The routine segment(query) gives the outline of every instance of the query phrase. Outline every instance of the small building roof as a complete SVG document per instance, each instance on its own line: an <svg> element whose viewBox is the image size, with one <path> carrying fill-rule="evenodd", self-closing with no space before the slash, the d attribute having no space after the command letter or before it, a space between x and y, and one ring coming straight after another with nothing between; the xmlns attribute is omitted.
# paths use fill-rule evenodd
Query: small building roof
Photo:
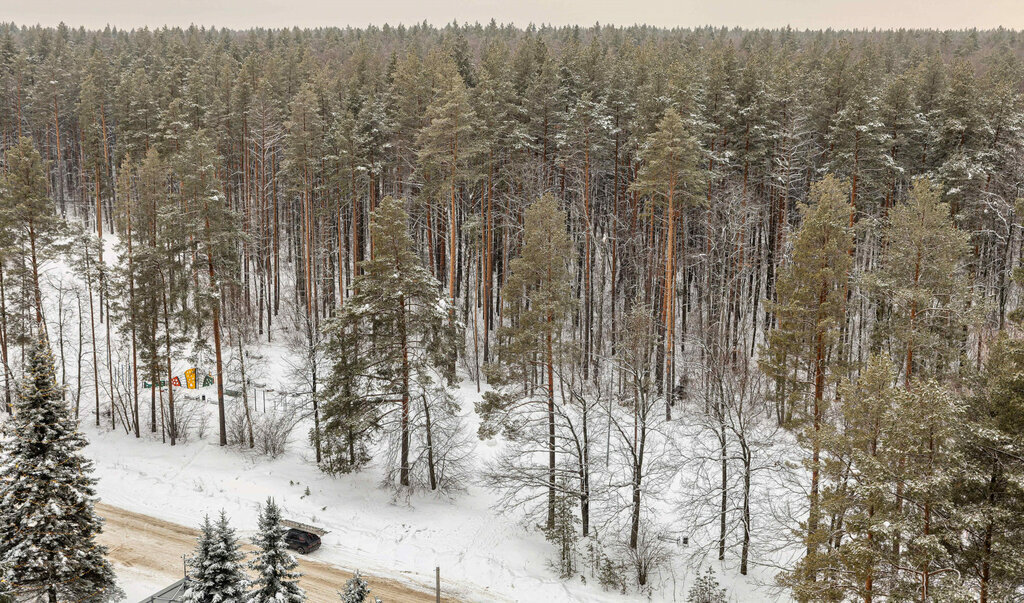
<svg viewBox="0 0 1024 603"><path fill-rule="evenodd" d="M184 601L184 596L186 589L186 582L187 578L183 578L140 602L141 603L179 603Z"/></svg>
<svg viewBox="0 0 1024 603"><path fill-rule="evenodd" d="M282 519L281 524L286 527L296 529L313 534L321 537L328 533L327 531L321 528L298 522L286 519Z"/></svg>

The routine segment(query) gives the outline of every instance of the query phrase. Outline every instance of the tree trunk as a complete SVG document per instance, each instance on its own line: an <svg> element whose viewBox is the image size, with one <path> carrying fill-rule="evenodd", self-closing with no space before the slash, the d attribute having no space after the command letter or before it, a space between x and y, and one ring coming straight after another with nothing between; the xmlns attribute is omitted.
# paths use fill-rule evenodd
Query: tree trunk
<svg viewBox="0 0 1024 603"><path fill-rule="evenodd" d="M665 269L664 300L663 306L665 325L665 376L667 380L666 389L666 421L672 421L672 407L674 403L673 362L674 353L673 344L674 312L674 263L675 229L674 182L668 188L668 218Z"/></svg>
<svg viewBox="0 0 1024 603"><path fill-rule="evenodd" d="M726 427L724 421L724 408L718 408L720 423L719 427L720 463L720 485L721 495L719 515L719 532L718 555L719 561L724 560L726 547L726 532L728 501L727 493L728 483L728 467L727 448ZM724 400L719 403L725 405Z"/></svg>
<svg viewBox="0 0 1024 603"><path fill-rule="evenodd" d="M2 352L2 357L4 377L4 384L5 406L8 416L13 414L11 387L12 376L10 369L8 353L8 336L7 321L6 294L4 278L4 270L1 262L0 265L0 352Z"/></svg>
<svg viewBox="0 0 1024 603"><path fill-rule="evenodd" d="M100 407L99 388L97 358L94 307L91 268L89 264L88 250L85 250L84 255L86 263L86 279L89 298L90 321L91 333L92 361L94 377L95 403L95 423L98 428L100 425Z"/></svg>
<svg viewBox="0 0 1024 603"><path fill-rule="evenodd" d="M136 314L133 261L131 205L130 201L127 205L127 243L128 265L130 321L132 380L132 388L134 415L134 432L136 438L140 438L140 414L138 384L137 349L137 337Z"/></svg>
<svg viewBox="0 0 1024 603"><path fill-rule="evenodd" d="M163 316L165 332L164 334L166 359L168 402L168 416L169 422L167 430L170 440L171 446L175 446L177 438L177 427L175 417L174 401L172 379L173 379L171 354L172 350L171 343L169 315L169 310L167 300L166 282L162 290ZM153 388L157 387L157 383L153 383Z"/></svg>
<svg viewBox="0 0 1024 603"><path fill-rule="evenodd" d="M227 446L226 420L224 394L220 320L220 290L216 279L215 266L213 257L210 224L207 210L207 216L205 223L207 242L207 257L209 281L209 286L212 290L213 300L212 306L213 328L215 355L218 404L219 436L219 446ZM171 412L173 418L173 405Z"/></svg>
<svg viewBox="0 0 1024 603"><path fill-rule="evenodd" d="M36 236L33 219L29 218L28 222L29 228L30 256L32 269L33 291L36 313L36 320L40 329L45 333L45 326L43 321L41 295L36 245Z"/></svg>
<svg viewBox="0 0 1024 603"><path fill-rule="evenodd" d="M547 358L546 365L547 370L548 408L548 454L549 458L548 469L549 474L548 478L549 484L548 500L547 529L553 529L555 521L555 506L556 454L555 449L556 443L555 430L553 374L553 350L552 337L549 331L546 335ZM553 321L553 317L549 316L548 321L549 326Z"/></svg>
<svg viewBox="0 0 1024 603"><path fill-rule="evenodd" d="M427 454L429 481L431 490L437 490L437 482L434 451L432 435L432 428L429 405L425 395L423 399L425 418L426 434Z"/></svg>
<svg viewBox="0 0 1024 603"><path fill-rule="evenodd" d="M748 569L749 552L751 539L751 521L750 502L751 480L752 469L751 466L751 453L748 445L744 439L741 443L743 450L744 481L743 488L743 539L741 552L740 575L747 575Z"/></svg>
<svg viewBox="0 0 1024 603"><path fill-rule="evenodd" d="M247 388L243 344L241 335L236 333L236 337L238 345L239 360L241 383L242 402L244 407L248 433L248 441L250 450L254 448L254 438L252 418L247 400Z"/></svg>
<svg viewBox="0 0 1024 603"><path fill-rule="evenodd" d="M404 295L399 297L399 306L401 314L399 325L399 335L402 347L402 385L401 430L400 485L406 487L410 486L409 473L409 453L410 449L409 426L409 374L410 370L408 348L405 299Z"/></svg>

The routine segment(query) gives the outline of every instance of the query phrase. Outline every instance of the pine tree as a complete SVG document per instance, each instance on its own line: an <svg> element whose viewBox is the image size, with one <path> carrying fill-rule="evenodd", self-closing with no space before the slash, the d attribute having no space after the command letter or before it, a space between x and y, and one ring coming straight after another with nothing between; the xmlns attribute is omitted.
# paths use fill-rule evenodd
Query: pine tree
<svg viewBox="0 0 1024 603"><path fill-rule="evenodd" d="M512 158L532 147L522 122L522 107L518 105L511 75L509 49L504 43L496 42L487 46L484 51L479 72L479 83L474 89L474 101L480 124L477 134L482 161L481 174L486 183L480 205L482 230L481 249L481 270L482 290L478 293L483 300L482 315L483 363L490 362L495 303L495 257L496 225L503 216L499 204L505 183L516 179Z"/></svg>
<svg viewBox="0 0 1024 603"><path fill-rule="evenodd" d="M106 548L95 542L103 523L94 510L96 480L90 476L94 466L80 453L87 443L65 405L62 390L56 381L53 356L46 339L40 338L29 348L14 417L4 424L0 461L0 567L6 567L6 577L18 599L57 601L114 601L123 596L116 584L113 569L105 558Z"/></svg>
<svg viewBox="0 0 1024 603"><path fill-rule="evenodd" d="M238 217L231 209L218 185L215 168L218 157L213 141L205 130L199 130L186 138L175 162L176 174L180 181L180 191L182 206L199 227L194 245L193 270L205 272L208 280L202 289L195 283L194 302L200 316L208 315L212 318L218 409L219 438L221 447L227 445L222 348L221 342L222 292L234 271L238 239ZM199 337L201 341L205 344L205 337Z"/></svg>
<svg viewBox="0 0 1024 603"><path fill-rule="evenodd" d="M962 580L958 578L952 553L960 544L963 532L953 511L952 496L958 487L954 480L963 463L962 450L956 443L965 417L964 403L951 388L933 380L915 381L907 388L899 389L894 397L891 422L893 428L886 445L891 451L892 481L896 483L899 502L891 527L895 549L893 562L902 570L894 574L894 583L890 592L892 598L906 597L924 600L954 600L967 595Z"/></svg>
<svg viewBox="0 0 1024 603"><path fill-rule="evenodd" d="M770 333L761 368L775 382L780 418L788 419L793 416L795 404L799 406L801 444L809 454L806 465L811 477L808 519L802 529L807 554L786 579L800 600L814 600L818 595L816 582L820 561L818 553L829 537L822 522L820 503L822 471L821 447L827 406L826 384L835 378L839 325L843 322L847 280L851 262L849 252L853 241L848 226L846 183L827 175L822 181L813 184L811 194L814 205L804 206L802 224L794 245L792 262L780 272L777 288L778 302L771 307L778 317L778 327Z"/></svg>
<svg viewBox="0 0 1024 603"><path fill-rule="evenodd" d="M591 93L585 92L582 97L575 101L565 116L565 127L557 137L560 161L564 169L578 181L582 206L577 212L582 222L580 228L584 233L582 275L584 280L581 296L583 300L583 367L584 379L589 375L590 365L594 362L593 341L594 303L593 268L594 254L592 238L596 227L594 217L595 210L592 190L598 163L604 153L610 131L612 127L606 114L607 110L603 103L593 98Z"/></svg>
<svg viewBox="0 0 1024 603"><path fill-rule="evenodd" d="M968 322L969 289L963 274L968 238L954 226L948 205L940 201L941 190L927 178L914 181L908 201L893 208L884 234L887 240L880 281L893 305L891 312L892 333L903 354L903 379L908 385L915 375L942 376L960 352L963 332Z"/></svg>
<svg viewBox="0 0 1024 603"><path fill-rule="evenodd" d="M440 482L444 472L438 465L442 459L433 448L436 435L432 430L442 424L441 416L456 413L446 386L455 377L448 370L448 361L458 340L447 315L448 303L439 295L439 284L422 265L414 250L402 201L387 196L373 214L371 227L376 255L362 264L363 273L355 278L353 294L326 328L331 335L328 354L334 361L329 390L333 392L324 435L344 441L337 449L350 455L350 463L361 458L354 450L363 446L360 440L370 426L387 413L387 406L397 404L397 430L388 425L390 433L398 432L395 459L389 459L388 480L400 487L412 487L415 478L435 490L453 485ZM412 405L420 401L424 404L423 423L416 424ZM423 433L421 446L414 446L414 432ZM426 472L418 475L413 461L418 459L426 462L414 463ZM449 476L454 480L459 472L450 466ZM358 354L351 353L358 344Z"/></svg>
<svg viewBox="0 0 1024 603"><path fill-rule="evenodd" d="M1024 342L1002 334L994 343L976 393L968 398L967 419L968 431L961 441L964 464L956 478L958 486L953 494L954 511L964 529L964 543L957 551L957 566L969 584L975 584L981 602L1012 600L1024 582L1024 559L1017 553L1024 549L1024 524L1019 520L1024 514L1024 457L1019 453L1024 447Z"/></svg>
<svg viewBox="0 0 1024 603"><path fill-rule="evenodd" d="M510 263L510 271L502 292L506 315L512 317L508 326L499 330L499 364L491 365L487 380L503 389L495 392L486 392L476 409L482 420L479 430L480 438L491 438L500 433L529 447L540 446L547 452L546 476L534 475L535 469L510 472L498 467L494 474L497 481L513 480L504 486L517 490L526 485L533 487L546 482L548 492L546 529L554 529L557 486L555 380L556 349L572 302L568 264L572 255L571 243L565 228L566 217L553 196L546 194L527 209L521 255ZM517 466L530 456L512 451L506 460ZM524 474L525 483L515 481L515 474ZM535 382L538 376L544 379L543 384ZM540 395L534 395L537 385Z"/></svg>
<svg viewBox="0 0 1024 603"><path fill-rule="evenodd" d="M365 603L370 595L371 589L366 580L362 578L358 569L353 576L345 583L345 590L339 593L343 603ZM370 603L381 603L381 600L374 595Z"/></svg>
<svg viewBox="0 0 1024 603"><path fill-rule="evenodd" d="M636 183L637 189L651 195L664 209L666 227L663 296L661 311L664 326L665 372L667 397L666 402L666 416L670 421L674 383L674 347L676 284L676 264L686 265L686 258L676 259L676 233L679 221L678 211L695 201L703 177L699 163L701 159L700 147L675 109L669 108L658 124L658 130L647 138L643 153L643 166ZM685 253L686 241L684 237L682 248Z"/></svg>
<svg viewBox="0 0 1024 603"><path fill-rule="evenodd" d="M234 529L230 527L226 514L222 511L217 522L211 525L208 518L204 521L196 550L196 555L190 560L192 571L189 576L188 587L185 594L185 600L195 603L213 601L224 603L244 603L250 583L245 573L244 555L241 551Z"/></svg>
<svg viewBox="0 0 1024 603"><path fill-rule="evenodd" d="M992 137L979 97L974 70L965 60L960 59L953 62L948 69L948 85L942 98L936 121L936 136L933 153L937 164L935 172L943 187L950 211L950 217L959 225L976 226L984 210L982 195L984 191L984 179L975 176L984 172L984 153L983 141Z"/></svg>
<svg viewBox="0 0 1024 603"><path fill-rule="evenodd" d="M299 573L293 571L298 565L293 556L288 552L284 537L287 530L281 523L280 509L272 498L268 498L259 515L259 532L253 542L259 550L249 565L256 574L255 588L249 595L248 602L253 603L300 603L305 601L305 593L298 585Z"/></svg>
<svg viewBox="0 0 1024 603"><path fill-rule="evenodd" d="M388 193L406 202L411 253L434 277L444 326L456 322L483 324L483 361L494 389L480 406L483 437L508 436L484 480L501 491L502 502L543 512L550 491L580 500L580 537L593 521L635 563L649 553L648 511L670 481L661 470L663 409L684 391L695 404L676 417L683 428L697 421L715 455L715 512L723 557L731 525L741 574L750 533L769 524L748 502L743 478L790 469L751 461L765 445L789 454L791 440L770 438L760 402L762 373L742 370L763 341L762 367L773 379L776 422L796 431L815 496L804 501L818 554L788 576L800 598L918 599L927 573L933 600L968 594L986 601L1013 598L1021 583L1017 343L997 335L1020 310L1022 287L1010 277L1020 257L1024 139L1022 36L1014 31L840 32L515 27L477 26L287 30L230 33L199 28L143 31L0 26L0 173L0 353L11 414L15 379L44 319L80 317L76 417L83 388L130 421L129 410L113 371L127 354L103 329L135 341L145 382L169 382L173 359L191 350L192 365L213 368L217 333L244 347L254 321L269 340L286 336L300 389L313 394L312 444L325 471L359 470L377 453L397 485L448 484L463 445L450 384L454 352L438 363L411 335L407 389L391 306L333 333L334 380L325 388L326 322L345 313L355 277L380 251L367 219ZM552 266L570 301L550 326L533 311L538 290L513 259L523 250L528 205L547 192L566 213L550 226L574 257L527 256L540 268ZM937 403L969 408L927 467L926 434L904 421L930 420L909 396L930 379L949 389ZM836 254L813 220L821 185L810 184L828 174L847 179L835 205ZM148 390L151 427L178 441L181 389ZM97 243L111 225L120 241L116 274ZM60 303L70 290L81 306L46 315L49 280ZM72 326L50 323L52 350L63 358ZM68 249L69 270L47 270L55 249ZM633 333L637 305L651 309L650 327ZM929 531L945 553L923 539L925 504L935 509Z"/></svg>
<svg viewBox="0 0 1024 603"><path fill-rule="evenodd" d="M143 380L155 385L171 379L169 361L173 352L186 338L186 325L197 323L195 310L187 303L190 265L188 265L191 223L181 219L175 199L170 195L170 174L167 163L160 155L155 147L151 147L135 173L129 175L133 185L127 203L132 203L133 211L125 213L125 227L131 229L122 240L125 248L130 247L130 254L122 254L122 271L134 285L134 299L128 299L129 328L135 327L139 339L140 363L143 367ZM150 386L149 391L150 405L149 430L155 434L159 424L174 446L177 439L177 418L172 389L166 410L162 394L158 397L158 386ZM126 241L130 236L133 240L129 246Z"/></svg>
<svg viewBox="0 0 1024 603"><path fill-rule="evenodd" d="M318 107L316 91L312 83L305 83L290 103L290 118L286 123L284 170L288 177L291 195L298 199L301 216L301 246L302 254L301 295L311 319L315 316L316 299L315 280L314 216L317 165L322 156L324 127Z"/></svg>
<svg viewBox="0 0 1024 603"><path fill-rule="evenodd" d="M143 67L136 67L120 73L120 80L114 93L116 117L117 138L124 141L124 145L116 147L119 152L117 160L118 165L126 159L140 162L146 154L155 136L153 129L158 120L158 106L154 98L153 80Z"/></svg>
<svg viewBox="0 0 1024 603"><path fill-rule="evenodd" d="M417 52L410 50L408 52L392 54L393 68L389 69L389 89L387 95L388 109L393 130L394 157L396 165L396 185L395 196L406 197L410 191L406 186L406 181L410 168L414 168L416 161L416 140L420 131L428 122L426 111L433 94L432 86L439 75L432 60L437 53L432 53L426 60Z"/></svg>
<svg viewBox="0 0 1024 603"><path fill-rule="evenodd" d="M853 88L846 104L836 115L825 138L829 143L828 161L825 168L828 172L847 179L850 183L850 211L851 227L859 213L871 215L869 201L886 197L882 188L886 184L879 179L885 175L886 154L891 148L892 142L880 115L879 101L876 89L878 85L867 79L873 71L860 64L849 85Z"/></svg>
<svg viewBox="0 0 1024 603"><path fill-rule="evenodd" d="M102 240L106 221L103 200L103 194L108 186L108 171L110 167L109 146L106 116L109 76L105 59L100 52L94 51L88 61L85 76L82 81L78 106L79 120L82 130L81 148L83 156L83 162L81 166L83 179L89 179L94 206L94 224L97 238ZM106 301L103 250L101 245L97 250L96 264L99 270L100 316L102 321Z"/></svg>
<svg viewBox="0 0 1024 603"><path fill-rule="evenodd" d="M4 158L6 169L0 184L0 209L9 221L7 225L15 234L15 242L29 249L29 271L31 279L31 295L34 301L35 318L37 323L42 324L43 316L40 282L41 264L49 258L50 250L55 238L60 232L61 222L48 196L46 172L48 168L30 138L21 138L16 145L7 151Z"/></svg>
<svg viewBox="0 0 1024 603"><path fill-rule="evenodd" d="M895 521L897 508L892 495L891 471L895 456L889 446L894 427L893 401L898 394L895 390L895 371L887 356L872 356L856 381L841 386L836 405L840 416L836 426L828 425L822 444L826 455L825 472L833 486L826 489L821 506L830 516L843 518L844 534L841 546L829 549L823 554L827 561L821 565L831 569L822 579L831 583L832 592L865 600L883 596L888 592L888 580L893 574L891 551L893 539L890 527ZM845 476L852 473L857 478L848 484Z"/></svg>
<svg viewBox="0 0 1024 603"><path fill-rule="evenodd" d="M444 197L448 210L449 233L446 252L448 261L448 288L451 318L454 323L457 296L456 285L456 269L459 250L458 237L462 201L461 196L462 187L473 179L473 162L479 152L479 147L473 135L477 125L477 117L464 81L457 71L449 69L441 91L427 110L428 125L421 130L418 142L421 178L443 184L437 188L438 202Z"/></svg>

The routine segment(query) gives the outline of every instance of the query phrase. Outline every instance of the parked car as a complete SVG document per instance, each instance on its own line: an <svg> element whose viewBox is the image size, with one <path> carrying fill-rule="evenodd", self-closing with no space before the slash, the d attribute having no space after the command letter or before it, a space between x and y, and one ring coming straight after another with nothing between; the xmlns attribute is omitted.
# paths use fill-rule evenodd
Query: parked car
<svg viewBox="0 0 1024 603"><path fill-rule="evenodd" d="M284 520L284 525L289 528L285 535L285 544L291 549L303 554L307 554L321 548L321 535L326 532L317 528Z"/></svg>
<svg viewBox="0 0 1024 603"><path fill-rule="evenodd" d="M288 547L303 554L307 554L320 548L321 544L321 539L318 535L294 528L290 528L285 536L285 541Z"/></svg>

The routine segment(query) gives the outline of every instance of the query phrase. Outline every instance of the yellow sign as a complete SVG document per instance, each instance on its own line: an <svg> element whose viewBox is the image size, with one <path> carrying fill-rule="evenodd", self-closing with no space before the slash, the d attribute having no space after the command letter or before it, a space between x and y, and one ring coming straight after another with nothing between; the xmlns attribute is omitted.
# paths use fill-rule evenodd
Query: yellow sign
<svg viewBox="0 0 1024 603"><path fill-rule="evenodd" d="M188 389L196 389L196 368L191 368L185 371L186 383Z"/></svg>

